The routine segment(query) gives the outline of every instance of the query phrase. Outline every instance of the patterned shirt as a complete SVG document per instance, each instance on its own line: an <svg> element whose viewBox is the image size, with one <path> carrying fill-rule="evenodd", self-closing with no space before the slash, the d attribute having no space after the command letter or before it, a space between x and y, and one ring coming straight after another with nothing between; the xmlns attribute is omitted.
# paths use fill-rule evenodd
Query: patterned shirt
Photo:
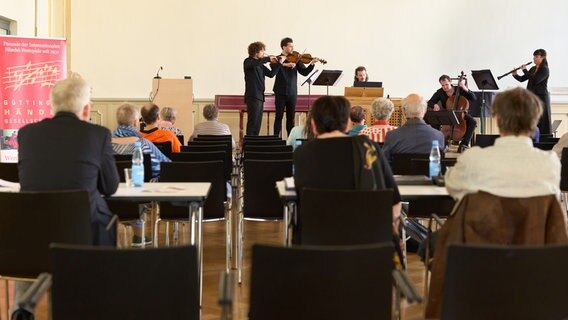
<svg viewBox="0 0 568 320"><path fill-rule="evenodd" d="M385 137L387 132L395 129L398 127L389 125L388 120L376 120L373 125L364 129L360 131L359 135L366 135L372 140L378 143L384 143Z"/></svg>
<svg viewBox="0 0 568 320"><path fill-rule="evenodd" d="M113 133L113 137L138 137L142 142L142 149L143 153L149 153L151 157L152 171L152 175L153 179L158 179L160 172L160 162L170 162L171 160L162 153L153 143L146 139L141 136L141 135L134 127L121 125ZM132 154L134 150L134 144L113 144L113 149L116 154Z"/></svg>

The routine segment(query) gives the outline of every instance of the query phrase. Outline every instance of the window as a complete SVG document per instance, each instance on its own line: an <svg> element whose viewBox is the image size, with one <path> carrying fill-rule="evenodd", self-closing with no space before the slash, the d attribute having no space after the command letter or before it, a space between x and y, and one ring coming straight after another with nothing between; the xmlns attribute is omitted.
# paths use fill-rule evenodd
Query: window
<svg viewBox="0 0 568 320"><path fill-rule="evenodd" d="M7 19L1 16L0 17L0 35L10 35L10 20Z"/></svg>

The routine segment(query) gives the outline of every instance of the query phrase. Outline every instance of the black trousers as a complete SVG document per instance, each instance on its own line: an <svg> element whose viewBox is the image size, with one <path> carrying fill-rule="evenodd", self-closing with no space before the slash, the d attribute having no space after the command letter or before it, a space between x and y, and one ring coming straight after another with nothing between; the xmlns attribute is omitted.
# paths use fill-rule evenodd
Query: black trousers
<svg viewBox="0 0 568 320"><path fill-rule="evenodd" d="M278 93L275 97L275 108L276 110L274 124L274 135L280 136L282 127L282 120L285 111L286 113L286 130L289 136L291 130L294 126L295 111L297 100L297 95L278 95Z"/></svg>
<svg viewBox="0 0 568 320"><path fill-rule="evenodd" d="M536 94L541 100L543 103L543 112L539 120L538 125L539 130L541 135L544 134L551 134L551 109L550 96L547 92L547 94Z"/></svg>
<svg viewBox="0 0 568 320"><path fill-rule="evenodd" d="M263 107L264 102L260 100L251 97L247 97L245 100L247 107L247 116L246 135L259 135L261 126L262 119Z"/></svg>

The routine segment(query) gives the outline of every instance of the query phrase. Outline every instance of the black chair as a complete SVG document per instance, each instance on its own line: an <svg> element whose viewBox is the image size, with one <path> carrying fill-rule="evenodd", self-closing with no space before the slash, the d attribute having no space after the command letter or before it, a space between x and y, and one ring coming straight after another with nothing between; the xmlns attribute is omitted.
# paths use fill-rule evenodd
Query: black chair
<svg viewBox="0 0 568 320"><path fill-rule="evenodd" d="M561 138L553 137L541 137L540 140L540 142L551 143L553 143L557 144L560 139Z"/></svg>
<svg viewBox="0 0 568 320"><path fill-rule="evenodd" d="M195 247L180 247L138 250L119 250L107 248L79 247L53 245L51 249L52 273L52 313L54 319L104 319L108 320L119 319L200 319L197 251Z"/></svg>
<svg viewBox="0 0 568 320"><path fill-rule="evenodd" d="M281 138L279 136L275 135L245 135L244 137L244 141L251 140L281 140Z"/></svg>
<svg viewBox="0 0 568 320"><path fill-rule="evenodd" d="M201 134L196 137L197 138L204 139L208 138L217 139L226 139L230 140L232 139L232 135L203 135Z"/></svg>
<svg viewBox="0 0 568 320"><path fill-rule="evenodd" d="M310 247L306 246L289 248L253 245L249 319L295 320L312 319L391 319L393 288L392 274L393 266L393 251L392 244L374 244L374 245L331 247Z"/></svg>
<svg viewBox="0 0 568 320"><path fill-rule="evenodd" d="M303 188L301 195L301 204L299 208L298 222L300 223L301 245L354 245L387 242L392 241L392 211L393 195L392 190L330 190Z"/></svg>
<svg viewBox="0 0 568 320"><path fill-rule="evenodd" d="M224 219L226 224L227 266L230 260L231 237L230 228L231 224L230 215L230 199L227 198L227 184L224 178L222 161L210 161L206 162L178 162L162 163L161 174L161 182L210 182L212 185L203 207L203 219L206 221L215 221ZM168 221L189 221L189 212L187 203L175 205L167 202L160 202L160 217L155 221L154 232L157 245L158 230L159 222L163 220ZM166 233L166 244L169 244L169 227Z"/></svg>
<svg viewBox="0 0 568 320"><path fill-rule="evenodd" d="M564 204L564 209L568 211L568 176L568 148L563 148L562 150L561 165L561 169L560 190L562 191L561 198Z"/></svg>
<svg viewBox="0 0 568 320"><path fill-rule="evenodd" d="M12 163L0 162L0 179L1 179L13 182L19 182L19 180L18 163Z"/></svg>
<svg viewBox="0 0 568 320"><path fill-rule="evenodd" d="M548 151L552 150L554 146L557 143L553 142L533 142L533 146L536 148L543 150Z"/></svg>
<svg viewBox="0 0 568 320"><path fill-rule="evenodd" d="M474 140L473 145L483 148L494 145L496 139L500 137L500 135L496 134L476 134Z"/></svg>
<svg viewBox="0 0 568 320"><path fill-rule="evenodd" d="M251 140L245 140L244 143L244 147L249 146L255 145L260 146L285 146L287 141L283 140L278 140L258 139L253 139Z"/></svg>
<svg viewBox="0 0 568 320"><path fill-rule="evenodd" d="M90 203L87 191L81 190L73 190L71 191L13 192L0 192L0 202L2 206L2 213L0 217L0 278L7 279L27 279L34 280L40 273L49 271L49 244L53 242L88 245L92 244L93 239L92 235L90 211ZM6 285L5 297L8 298L8 286ZM7 320L9 316L6 309Z"/></svg>
<svg viewBox="0 0 568 320"><path fill-rule="evenodd" d="M275 145L277 146L270 145L264 146L266 145L245 145L243 149L244 152L293 152L293 147L288 145Z"/></svg>
<svg viewBox="0 0 568 320"><path fill-rule="evenodd" d="M246 159L267 160L293 160L293 152L260 152L246 151L248 152L244 152L244 158Z"/></svg>
<svg viewBox="0 0 568 320"><path fill-rule="evenodd" d="M124 168L130 168L132 163L132 154L113 154L114 157L117 164L117 169L119 172L119 176L122 182L124 182ZM143 158L144 170L144 181L149 182L152 178L152 170L151 155L146 153L147 154L143 154L144 160Z"/></svg>
<svg viewBox="0 0 568 320"><path fill-rule="evenodd" d="M422 175L429 176L429 159L425 159L421 158L420 159L413 158L411 161L411 172L417 175ZM455 165L457 161L457 158L442 158L441 161L441 173L443 176L446 172L448 167L451 167Z"/></svg>
<svg viewBox="0 0 568 320"><path fill-rule="evenodd" d="M424 175L424 168L418 167L413 166L412 159L429 159L429 154L425 153L402 153L398 154L394 154L391 163L391 167L394 175ZM443 152L441 157L444 158Z"/></svg>
<svg viewBox="0 0 568 320"><path fill-rule="evenodd" d="M184 145L185 142L184 135L176 135L176 136L178 139L181 145Z"/></svg>
<svg viewBox="0 0 568 320"><path fill-rule="evenodd" d="M568 319L568 312L566 301L568 294L568 246L527 247L523 246L479 246L454 244L449 247L443 296L442 319L458 319L462 320L477 319Z"/></svg>
<svg viewBox="0 0 568 320"><path fill-rule="evenodd" d="M193 138L192 142L199 141L215 141L232 142L232 136L230 135L209 136L198 135L197 137Z"/></svg>
<svg viewBox="0 0 568 320"><path fill-rule="evenodd" d="M172 153L170 159L174 162L190 162L213 161L223 161L225 181L231 181L231 173L233 169L233 163L231 158L226 156L227 155L226 151L209 151L201 152L191 150L193 151L189 151L177 153Z"/></svg>
<svg viewBox="0 0 568 320"><path fill-rule="evenodd" d="M172 145L171 141L167 141L165 142L152 142L165 156L169 158L172 152Z"/></svg>

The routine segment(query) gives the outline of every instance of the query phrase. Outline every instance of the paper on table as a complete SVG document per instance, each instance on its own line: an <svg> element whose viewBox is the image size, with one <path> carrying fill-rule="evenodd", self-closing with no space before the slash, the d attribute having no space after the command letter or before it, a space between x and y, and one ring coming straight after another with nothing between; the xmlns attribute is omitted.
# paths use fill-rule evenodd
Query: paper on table
<svg viewBox="0 0 568 320"><path fill-rule="evenodd" d="M294 178L292 177L286 177L285 179L284 177L285 187L286 189L293 190L295 189L295 185Z"/></svg>
<svg viewBox="0 0 568 320"><path fill-rule="evenodd" d="M20 184L16 182L7 181L7 180L0 179L0 187L15 188L20 188Z"/></svg>

